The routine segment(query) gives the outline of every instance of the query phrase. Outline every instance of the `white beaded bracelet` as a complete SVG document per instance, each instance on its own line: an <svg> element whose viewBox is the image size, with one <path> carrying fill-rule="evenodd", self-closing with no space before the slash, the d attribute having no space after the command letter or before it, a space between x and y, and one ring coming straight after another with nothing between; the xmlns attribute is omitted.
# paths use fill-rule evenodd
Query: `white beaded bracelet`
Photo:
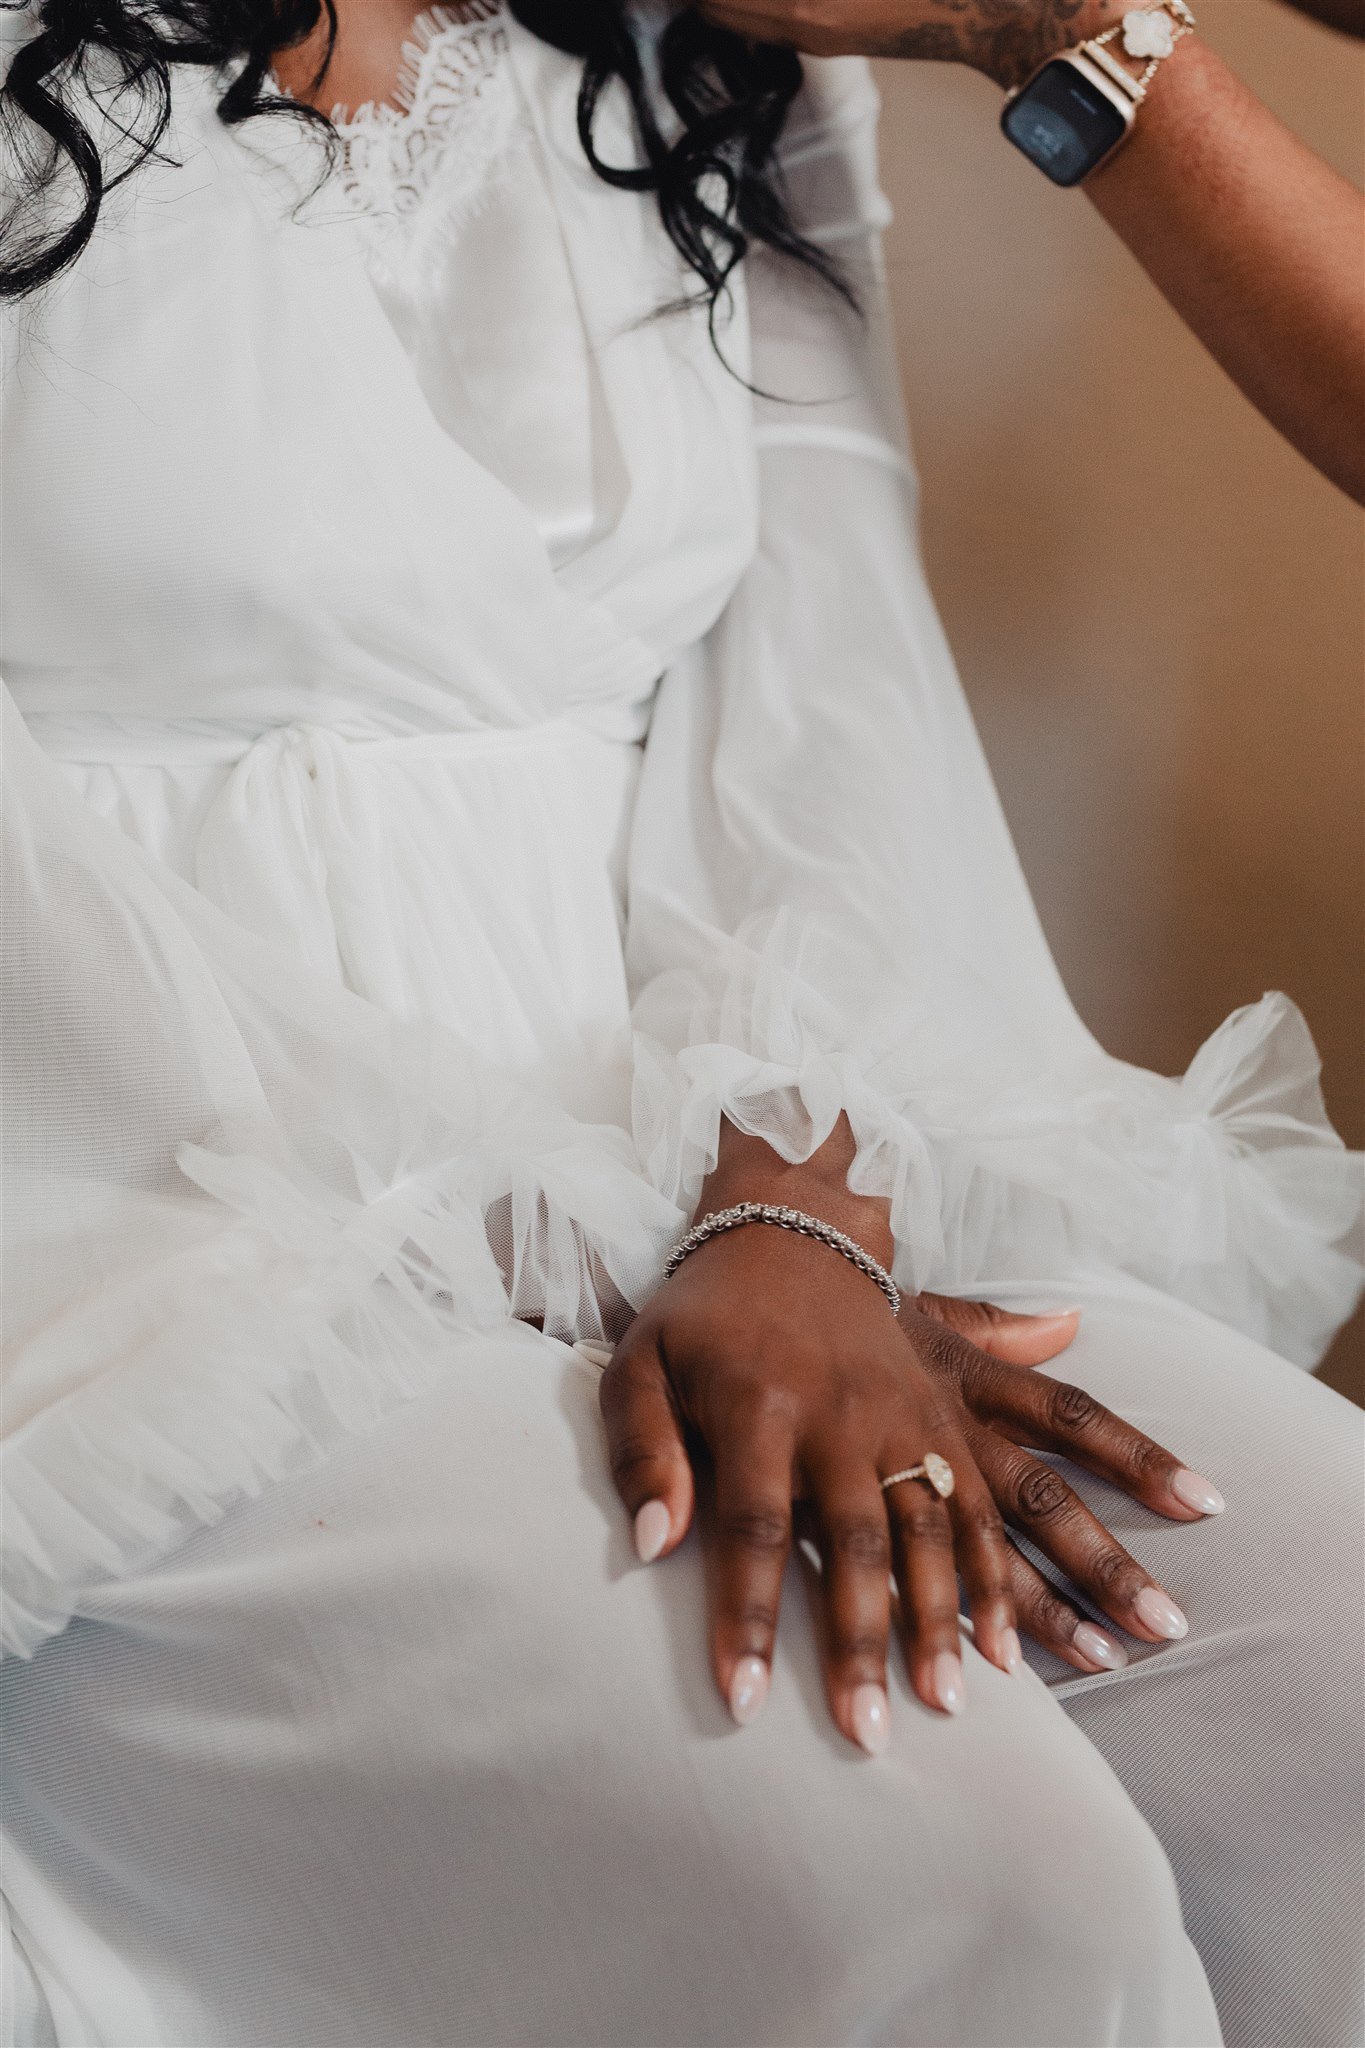
<svg viewBox="0 0 1365 2048"><path fill-rule="evenodd" d="M672 1249L664 1265L665 1280L671 1276L689 1255L714 1236L749 1223L764 1223L798 1232L829 1245L875 1282L886 1298L894 1316L899 1314L901 1294L890 1274L855 1239L820 1219L783 1205L748 1201L707 1215L692 1226Z"/></svg>

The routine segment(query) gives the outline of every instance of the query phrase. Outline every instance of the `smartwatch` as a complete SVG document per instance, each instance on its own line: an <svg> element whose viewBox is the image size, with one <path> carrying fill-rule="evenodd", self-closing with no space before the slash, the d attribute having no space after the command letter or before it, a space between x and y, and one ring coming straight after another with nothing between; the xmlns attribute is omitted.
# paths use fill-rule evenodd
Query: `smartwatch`
<svg viewBox="0 0 1365 2048"><path fill-rule="evenodd" d="M1193 17L1183 0L1160 0L1158 5L1132 9L1119 27L1048 60L1022 86L1009 95L1000 121L1005 136L1057 185L1074 187L1096 169L1129 135L1152 75L1180 38L1194 27ZM1121 33L1127 55L1148 60L1142 76L1135 76L1111 55L1107 45Z"/></svg>

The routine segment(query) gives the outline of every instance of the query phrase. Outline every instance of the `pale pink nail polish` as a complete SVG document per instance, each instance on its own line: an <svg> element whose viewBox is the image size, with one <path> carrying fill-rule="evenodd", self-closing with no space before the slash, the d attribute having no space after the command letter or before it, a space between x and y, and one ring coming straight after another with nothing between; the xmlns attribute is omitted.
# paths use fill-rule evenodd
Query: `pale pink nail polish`
<svg viewBox="0 0 1365 2048"><path fill-rule="evenodd" d="M611 1347L592 1340L576 1340L572 1348L589 1363L603 1370L611 1363L613 1352Z"/></svg>
<svg viewBox="0 0 1365 2048"><path fill-rule="evenodd" d="M1172 1492L1184 1505L1205 1515L1215 1516L1224 1512L1225 1501L1219 1490L1207 1479L1187 1468L1180 1468L1173 1476L1170 1483Z"/></svg>
<svg viewBox="0 0 1365 2048"><path fill-rule="evenodd" d="M1089 1622L1081 1622L1072 1639L1072 1647L1089 1662L1107 1670L1122 1670L1128 1662L1126 1652L1117 1641Z"/></svg>
<svg viewBox="0 0 1365 2048"><path fill-rule="evenodd" d="M669 1537L671 1526L669 1511L662 1501L655 1499L645 1503L637 1513L634 1523L634 1542L640 1561L647 1564L655 1560L660 1554Z"/></svg>
<svg viewBox="0 0 1365 2048"><path fill-rule="evenodd" d="M1166 1593L1159 1588L1148 1586L1139 1593L1134 1602L1135 1611L1149 1629L1168 1640L1179 1640L1188 1634L1188 1620Z"/></svg>
<svg viewBox="0 0 1365 2048"><path fill-rule="evenodd" d="M932 1691L940 1707L946 1712L953 1715L961 1713L965 1705L962 1664L960 1658L946 1650L935 1657L932 1667Z"/></svg>
<svg viewBox="0 0 1365 2048"><path fill-rule="evenodd" d="M731 1678L728 1700L730 1712L738 1725L745 1726L755 1719L764 1704L769 1687L770 1675L768 1666L758 1656L748 1655L738 1660Z"/></svg>
<svg viewBox="0 0 1365 2048"><path fill-rule="evenodd" d="M1001 1661L1005 1670L1011 1674L1016 1673L1022 1663L1022 1650L1019 1636L1013 1628L1009 1628L1002 1632L999 1641Z"/></svg>
<svg viewBox="0 0 1365 2048"><path fill-rule="evenodd" d="M855 1690L850 1705L850 1715L856 1740L869 1755L876 1757L884 1753L890 1741L889 1706L885 1690L880 1685L865 1683Z"/></svg>

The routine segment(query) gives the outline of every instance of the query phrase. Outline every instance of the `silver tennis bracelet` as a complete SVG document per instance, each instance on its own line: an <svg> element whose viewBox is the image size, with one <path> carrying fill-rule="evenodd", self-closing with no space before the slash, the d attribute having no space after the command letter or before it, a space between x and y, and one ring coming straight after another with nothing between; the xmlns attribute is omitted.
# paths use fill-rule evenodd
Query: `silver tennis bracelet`
<svg viewBox="0 0 1365 2048"><path fill-rule="evenodd" d="M820 1219L784 1205L747 1201L709 1214L694 1224L675 1245L664 1264L664 1278L668 1279L691 1253L715 1236L749 1223L764 1223L791 1230L828 1244L875 1282L888 1301L894 1316L899 1314L901 1295L889 1272L852 1237Z"/></svg>

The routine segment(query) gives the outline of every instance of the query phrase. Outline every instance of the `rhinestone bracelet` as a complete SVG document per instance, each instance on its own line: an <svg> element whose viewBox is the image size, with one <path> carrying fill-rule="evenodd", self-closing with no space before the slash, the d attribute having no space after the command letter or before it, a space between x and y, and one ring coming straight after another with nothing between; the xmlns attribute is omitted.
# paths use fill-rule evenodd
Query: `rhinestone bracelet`
<svg viewBox="0 0 1365 2048"><path fill-rule="evenodd" d="M664 1264L664 1279L669 1278L690 1254L714 1236L749 1223L765 1223L792 1230L820 1241L833 1248L874 1281L888 1301L894 1316L899 1314L901 1294L890 1274L852 1237L820 1219L784 1205L749 1201L709 1214L693 1225L674 1247Z"/></svg>

